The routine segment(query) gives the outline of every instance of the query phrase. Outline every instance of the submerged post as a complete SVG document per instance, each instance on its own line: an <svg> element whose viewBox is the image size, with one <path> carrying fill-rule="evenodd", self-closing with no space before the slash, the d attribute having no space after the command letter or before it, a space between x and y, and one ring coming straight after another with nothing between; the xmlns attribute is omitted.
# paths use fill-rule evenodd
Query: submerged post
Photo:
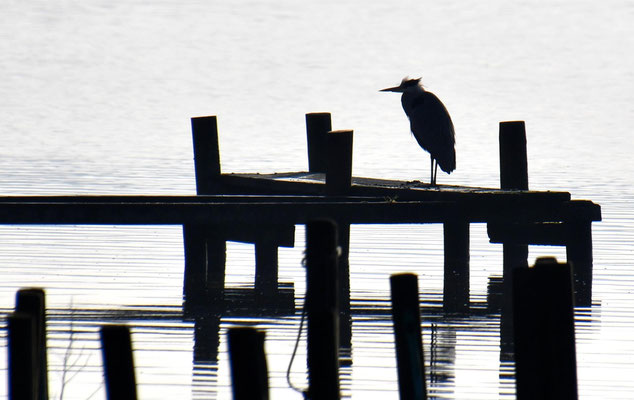
<svg viewBox="0 0 634 400"><path fill-rule="evenodd" d="M326 179L326 193L330 195L345 195L349 193L351 185L352 169L353 130L339 130L337 131L330 131L327 135L327 150L328 148Z"/></svg>
<svg viewBox="0 0 634 400"><path fill-rule="evenodd" d="M340 398L339 379L339 365L338 354L339 346L338 333L339 329L338 325L339 315L338 311L337 264L338 253L337 248L337 229L333 222L325 220L309 222L306 227L306 262L307 276L306 299L307 325L307 348L309 387L309 398L313 400L335 400Z"/></svg>
<svg viewBox="0 0 634 400"><path fill-rule="evenodd" d="M278 248L277 243L273 240L261 240L255 242L255 286L256 296L259 296L265 302L272 302L278 291Z"/></svg>
<svg viewBox="0 0 634 400"><path fill-rule="evenodd" d="M517 398L521 400L526 399L577 399L577 385L575 343L572 277L570 264L557 262L555 258L539 258L532 268L518 268L513 271L513 315Z"/></svg>
<svg viewBox="0 0 634 400"><path fill-rule="evenodd" d="M229 349L232 384L233 400L269 400L268 372L264 347L265 333L252 328L245 327L229 328L228 335L228 345Z"/></svg>
<svg viewBox="0 0 634 400"><path fill-rule="evenodd" d="M575 221L566 221L567 235L566 254L568 262L572 264L575 293L575 304L579 306L590 307L592 302L593 261L592 236L591 221L585 220L577 220Z"/></svg>
<svg viewBox="0 0 634 400"><path fill-rule="evenodd" d="M308 155L309 172L314 173L325 173L327 169L327 156L328 152L327 143L327 133L332 131L331 114L324 112L322 113L310 113L306 114L307 141Z"/></svg>
<svg viewBox="0 0 634 400"><path fill-rule="evenodd" d="M427 399L424 365L424 360L422 344L420 311L417 275L405 273L403 274L395 274L390 277L392 308L392 316L394 327L395 343L400 399Z"/></svg>
<svg viewBox="0 0 634 400"><path fill-rule="evenodd" d="M470 293L469 289L470 279L469 261L470 261L469 247L470 237L470 225L468 220L457 219L454 219L443 222L444 236L444 276L443 299L443 307L446 312L467 312L470 307Z"/></svg>
<svg viewBox="0 0 634 400"><path fill-rule="evenodd" d="M196 180L197 194L201 195L218 193L218 179L221 173L219 151L219 146L216 116L193 117L191 120L193 140L195 172Z"/></svg>
<svg viewBox="0 0 634 400"><path fill-rule="evenodd" d="M39 383L39 372L37 369L37 358L35 325L33 316L24 313L16 312L9 315L7 320L8 340L8 392L10 400L35 400L39 399L38 393Z"/></svg>
<svg viewBox="0 0 634 400"><path fill-rule="evenodd" d="M31 316L34 324L35 354L35 369L38 373L37 381L38 386L37 391L38 394L37 398L41 400L45 400L49 399L48 392L47 367L46 323L45 310L45 297L44 290L37 288L30 288L28 289L20 289L16 295L16 312L26 314Z"/></svg>
<svg viewBox="0 0 634 400"><path fill-rule="evenodd" d="M136 385L130 332L128 327L123 325L107 325L101 327L100 331L107 399L110 400L137 400Z"/></svg>

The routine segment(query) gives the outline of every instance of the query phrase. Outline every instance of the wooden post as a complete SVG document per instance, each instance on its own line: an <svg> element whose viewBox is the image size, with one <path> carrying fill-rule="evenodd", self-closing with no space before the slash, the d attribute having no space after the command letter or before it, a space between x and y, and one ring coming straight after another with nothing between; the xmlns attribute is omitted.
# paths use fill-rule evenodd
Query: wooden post
<svg viewBox="0 0 634 400"><path fill-rule="evenodd" d="M349 260L350 238L350 224L345 221L338 220L336 222L338 229L337 233L339 253L337 269L338 271L338 282L337 280L338 289L339 327L339 341L340 348L351 349L352 343L352 325L350 303L350 273Z"/></svg>
<svg viewBox="0 0 634 400"><path fill-rule="evenodd" d="M220 337L219 333L220 327L221 317L220 313L203 311L196 314L194 321L194 339L193 358L195 364L206 364L218 362L218 350L220 342Z"/></svg>
<svg viewBox="0 0 634 400"><path fill-rule="evenodd" d="M193 311L202 307L206 309L209 305L221 306L224 298L225 269L226 257L226 240L217 235L210 234L209 226L203 225L184 225L183 228L185 265L184 284L185 307L187 312Z"/></svg>
<svg viewBox="0 0 634 400"><path fill-rule="evenodd" d="M107 325L101 327L100 332L102 347L102 355L103 361L107 400L137 400L136 385L130 332L128 327L123 325Z"/></svg>
<svg viewBox="0 0 634 400"><path fill-rule="evenodd" d="M224 307L224 297L226 258L226 241L222 236L216 235L211 235L206 237L207 267L207 277L206 284L208 301L213 305L217 307Z"/></svg>
<svg viewBox="0 0 634 400"><path fill-rule="evenodd" d="M525 121L508 121L499 123L500 182L501 190L528 190L528 175ZM528 268L528 244L503 243L503 299L509 299L513 297L513 286L511 282L512 271L516 268ZM504 300L501 312L501 325L500 332L502 345L505 346L510 339L513 331L512 303Z"/></svg>
<svg viewBox="0 0 634 400"><path fill-rule="evenodd" d="M261 297L265 302L273 300L278 290L278 244L271 240L261 240L255 242L255 287L256 295Z"/></svg>
<svg viewBox="0 0 634 400"><path fill-rule="evenodd" d="M499 140L500 150L500 179L501 189L506 190L528 190L528 179L527 156L525 124L524 121L511 121L507 122L500 122ZM504 269L505 273L510 269L518 267L527 267L528 246L524 244L504 244Z"/></svg>
<svg viewBox="0 0 634 400"><path fill-rule="evenodd" d="M528 180L527 157L526 142L525 121L509 121L507 122L500 122L499 128L500 162L500 183L502 189L528 190Z"/></svg>
<svg viewBox="0 0 634 400"><path fill-rule="evenodd" d="M233 400L269 400L268 372L264 347L265 333L252 328L244 327L230 328L228 332L228 342L232 383Z"/></svg>
<svg viewBox="0 0 634 400"><path fill-rule="evenodd" d="M16 312L9 315L7 320L8 338L8 392L10 400L38 400L39 376L37 358L35 325L33 316L28 314Z"/></svg>
<svg viewBox="0 0 634 400"><path fill-rule="evenodd" d="M513 271L513 313L516 377L517 399L577 399L577 385L572 281L570 264L558 262L553 258L539 258L533 268L518 268Z"/></svg>
<svg viewBox="0 0 634 400"><path fill-rule="evenodd" d="M404 273L390 276L392 308L392 317L394 326L395 344L400 398L404 400L409 399L427 399L421 329L420 308L417 275Z"/></svg>
<svg viewBox="0 0 634 400"><path fill-rule="evenodd" d="M186 313L205 306L206 298L207 266L207 251L205 238L203 233L205 227L198 225L183 225L184 261L184 281L183 290L185 307Z"/></svg>
<svg viewBox="0 0 634 400"><path fill-rule="evenodd" d="M469 291L470 277L469 260L470 256L469 251L469 222L466 220L455 219L444 222L444 276L443 299L443 307L446 312L468 312L470 305Z"/></svg>
<svg viewBox="0 0 634 400"><path fill-rule="evenodd" d="M195 172L196 180L197 194L201 195L218 193L218 179L221 173L219 151L217 124L216 116L193 117L191 120L193 140Z"/></svg>
<svg viewBox="0 0 634 400"><path fill-rule="evenodd" d="M45 295L43 290L39 288L31 288L29 289L20 289L16 295L16 312L20 313L24 313L31 316L34 322L34 332L36 344L35 363L35 368L38 372L38 399L45 400L49 399L48 392L47 369L46 321L45 314Z"/></svg>
<svg viewBox="0 0 634 400"><path fill-rule="evenodd" d="M330 131L327 135L327 146L328 152L326 178L326 193L329 195L345 195L349 193L351 185L352 167L353 130L340 130L338 131Z"/></svg>
<svg viewBox="0 0 634 400"><path fill-rule="evenodd" d="M566 246L567 260L571 263L573 272L575 295L575 304L579 306L590 307L592 302L593 261L591 223L591 221L566 221L567 235L567 244Z"/></svg>
<svg viewBox="0 0 634 400"><path fill-rule="evenodd" d="M327 145L327 133L332 130L331 117L331 113L308 113L306 116L307 140L308 156L309 172L314 173L325 173L327 169L327 156L328 152Z"/></svg>
<svg viewBox="0 0 634 400"><path fill-rule="evenodd" d="M334 222L321 220L308 222L306 229L306 262L307 276L306 299L307 323L307 348L309 387L309 398L313 400L340 399L338 364L338 323L339 315L338 311L337 286L337 231Z"/></svg>

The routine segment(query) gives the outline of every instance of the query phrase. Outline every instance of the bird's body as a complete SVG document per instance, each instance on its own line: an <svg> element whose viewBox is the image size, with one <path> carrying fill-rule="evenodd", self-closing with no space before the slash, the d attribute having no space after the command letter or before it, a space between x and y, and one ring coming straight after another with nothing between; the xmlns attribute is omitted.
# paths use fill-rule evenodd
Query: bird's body
<svg viewBox="0 0 634 400"><path fill-rule="evenodd" d="M455 134L450 115L441 101L432 93L425 90L419 83L420 79L406 79L402 81L400 86L381 90L383 91L402 92L401 102L404 110L410 121L411 132L423 149L430 153L431 163L431 184L436 185L436 170L438 165L447 173L454 171L456 167L455 144Z"/></svg>

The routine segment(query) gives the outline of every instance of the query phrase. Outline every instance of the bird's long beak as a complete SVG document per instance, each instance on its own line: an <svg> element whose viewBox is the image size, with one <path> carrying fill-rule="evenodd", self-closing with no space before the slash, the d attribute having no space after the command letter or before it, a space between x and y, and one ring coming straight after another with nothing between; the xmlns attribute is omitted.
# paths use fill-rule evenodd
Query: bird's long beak
<svg viewBox="0 0 634 400"><path fill-rule="evenodd" d="M389 88L381 89L380 92L403 92L403 88L400 86L396 86L398 87L393 87Z"/></svg>

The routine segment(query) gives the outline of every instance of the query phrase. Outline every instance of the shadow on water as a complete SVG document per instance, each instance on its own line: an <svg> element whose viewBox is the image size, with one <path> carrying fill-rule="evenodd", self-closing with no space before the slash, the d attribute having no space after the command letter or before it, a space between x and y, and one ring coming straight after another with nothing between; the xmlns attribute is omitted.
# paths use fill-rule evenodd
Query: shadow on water
<svg viewBox="0 0 634 400"><path fill-rule="evenodd" d="M184 307L179 305L167 306L137 305L113 309L73 308L51 308L46 311L49 324L49 338L61 336L56 330L69 328L79 334L98 329L99 324L125 323L131 327L135 336L150 332L172 335L181 332L193 332L191 398L219 398L219 394L227 391L224 377L229 372L220 370L219 359L226 328L238 325L259 327L267 332L267 340L282 341L289 345L295 342L302 313L301 304L289 303L288 293L262 301L252 289L246 286L226 289L224 302L183 312ZM499 278L491 278L486 296L473 296L468 312L448 313L443 310L442 293L428 292L420 293L420 302L424 355L429 398L445 398L453 393L455 387L457 354L472 351L474 355L483 340L499 339L499 383L500 397L514 393L514 375L513 346L499 331L504 325L503 304L500 297L501 283ZM340 377L342 397L349 398L362 383L353 381L353 370L368 367L355 361L357 357L371 357L378 336L384 349L393 349L376 357L384 357L376 362L389 365L394 358L390 298L353 298L350 303L350 315L342 315L342 337L340 353ZM596 304L589 308L579 308L574 312L578 330L594 330L600 305ZM287 364L269 362L271 375L282 375L286 370ZM295 370L306 370L306 361L298 357L295 361ZM2 310L3 317L12 310ZM300 347L306 345L302 340Z"/></svg>

